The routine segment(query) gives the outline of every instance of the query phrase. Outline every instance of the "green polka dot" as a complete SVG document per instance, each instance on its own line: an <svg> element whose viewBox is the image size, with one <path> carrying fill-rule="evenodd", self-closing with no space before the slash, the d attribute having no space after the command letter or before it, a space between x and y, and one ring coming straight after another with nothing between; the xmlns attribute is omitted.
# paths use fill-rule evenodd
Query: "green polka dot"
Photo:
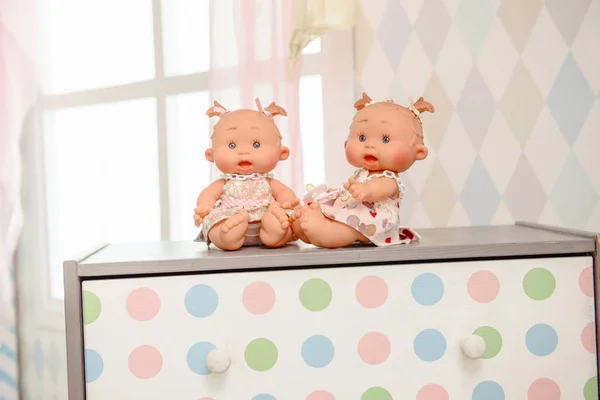
<svg viewBox="0 0 600 400"><path fill-rule="evenodd" d="M584 387L584 396L585 400L597 400L598 398L598 389L597 378L595 377L591 377L586 383Z"/></svg>
<svg viewBox="0 0 600 400"><path fill-rule="evenodd" d="M501 351L502 345L502 338L499 332L495 329L491 327L487 326L483 326L476 329L472 334L477 335L483 338L486 344L486 350L482 358L486 359L490 359L496 356Z"/></svg>
<svg viewBox="0 0 600 400"><path fill-rule="evenodd" d="M98 296L92 292L86 291L82 291L83 305L83 321L85 325L90 324L98 319L100 315L102 307L101 302Z"/></svg>
<svg viewBox="0 0 600 400"><path fill-rule="evenodd" d="M324 280L318 278L314 278L305 282L300 289L299 295L300 301L305 308L311 311L320 311L326 308L330 303L332 299L332 291L330 285Z"/></svg>
<svg viewBox="0 0 600 400"><path fill-rule="evenodd" d="M534 300L544 300L548 298L553 294L556 287L556 281L554 276L549 270L542 268L536 268L529 271L525 276L523 282L523 287L527 295Z"/></svg>
<svg viewBox="0 0 600 400"><path fill-rule="evenodd" d="M278 352L277 348L273 342L264 338L260 338L254 340L247 345L245 352L245 359L248 366L253 370L261 372L269 370L276 364L278 357Z"/></svg>
<svg viewBox="0 0 600 400"><path fill-rule="evenodd" d="M363 393L361 400L393 400L392 396L391 395L386 389L379 387L372 387Z"/></svg>

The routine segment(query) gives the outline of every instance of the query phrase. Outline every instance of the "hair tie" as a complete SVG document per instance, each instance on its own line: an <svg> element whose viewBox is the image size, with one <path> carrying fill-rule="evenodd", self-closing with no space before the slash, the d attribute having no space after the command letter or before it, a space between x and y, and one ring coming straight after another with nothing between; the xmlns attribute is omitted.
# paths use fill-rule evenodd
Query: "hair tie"
<svg viewBox="0 0 600 400"><path fill-rule="evenodd" d="M266 115L267 116L272 118L274 116L268 111L264 110L258 97L255 100L256 106L257 104L258 111Z"/></svg>
<svg viewBox="0 0 600 400"><path fill-rule="evenodd" d="M415 114L415 116L420 124L422 125L422 121L420 117L420 112L416 107L414 102L411 96L409 96L409 101L410 103L408 108Z"/></svg>

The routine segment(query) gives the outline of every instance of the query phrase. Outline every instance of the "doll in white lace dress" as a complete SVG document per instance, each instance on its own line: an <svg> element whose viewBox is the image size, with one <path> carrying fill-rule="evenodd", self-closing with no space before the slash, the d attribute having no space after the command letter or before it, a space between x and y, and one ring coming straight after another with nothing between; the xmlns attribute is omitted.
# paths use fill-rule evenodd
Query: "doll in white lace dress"
<svg viewBox="0 0 600 400"><path fill-rule="evenodd" d="M212 137L212 147L206 150L205 155L208 161L214 162L223 175L200 193L194 213L195 224L202 227L199 238L224 250L236 250L245 245L257 245L262 244L269 247L281 247L294 239L289 220L290 210L300 202L289 187L274 179L272 173L279 161L287 159L289 155L289 149L281 144L281 135L273 119L277 115L286 115L285 110L274 103L263 109L257 98L258 110L243 109L232 111L227 110L217 102L206 112L209 117L218 116L221 120L215 125Z"/></svg>
<svg viewBox="0 0 600 400"><path fill-rule="evenodd" d="M346 246L355 242L372 243L379 246L408 243L421 237L409 227L402 226L400 219L400 205L404 190L399 174L409 169L416 161L425 159L428 152L423 140L422 122L420 114L425 111L434 112L434 107L422 98L406 107L388 101L372 103L370 98L363 92L363 97L355 103L356 113L350 128L350 133L345 144L346 159L358 169L341 188L319 193L291 216L293 230L300 239L320 247L333 248Z"/></svg>

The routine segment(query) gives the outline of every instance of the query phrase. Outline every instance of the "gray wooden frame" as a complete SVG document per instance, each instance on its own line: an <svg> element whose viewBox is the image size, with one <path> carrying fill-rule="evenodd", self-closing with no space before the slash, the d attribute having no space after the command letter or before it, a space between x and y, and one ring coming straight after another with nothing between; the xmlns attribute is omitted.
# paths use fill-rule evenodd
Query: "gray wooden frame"
<svg viewBox="0 0 600 400"><path fill-rule="evenodd" d="M298 243L280 249L248 248L235 252L224 252L213 248L207 249L206 244L197 242L168 242L122 245L105 245L79 260L72 260L64 262L65 315L68 369L68 391L70 400L85 400L84 346L82 296L82 280L98 278L122 278L130 276L154 276L178 274L217 273L278 269L315 268L320 266L335 267L376 264L420 262L440 262L497 258L591 255L594 259L595 314L597 346L597 370L600 371L598 352L600 345L600 322L598 318L600 303L600 235L593 233L525 222L518 222L513 225L479 227L435 228L420 230L422 241L413 244L380 248L362 245L333 250L321 249Z"/></svg>

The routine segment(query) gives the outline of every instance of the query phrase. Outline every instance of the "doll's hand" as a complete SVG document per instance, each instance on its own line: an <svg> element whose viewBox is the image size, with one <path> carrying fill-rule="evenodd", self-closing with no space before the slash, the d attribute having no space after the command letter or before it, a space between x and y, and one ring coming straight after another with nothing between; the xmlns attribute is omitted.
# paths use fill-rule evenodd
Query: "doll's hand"
<svg viewBox="0 0 600 400"><path fill-rule="evenodd" d="M194 218L195 226L198 227L200 226L203 220L209 213L212 209L212 208L202 204L197 206L194 210Z"/></svg>
<svg viewBox="0 0 600 400"><path fill-rule="evenodd" d="M300 207L300 200L297 198L295 198L295 199L287 201L284 201L281 205L282 208L285 209L290 210L294 210Z"/></svg>
<svg viewBox="0 0 600 400"><path fill-rule="evenodd" d="M368 201L371 195L371 191L366 183L357 182L354 178L350 178L347 183L344 184L344 188L350 193L353 198L359 201Z"/></svg>

